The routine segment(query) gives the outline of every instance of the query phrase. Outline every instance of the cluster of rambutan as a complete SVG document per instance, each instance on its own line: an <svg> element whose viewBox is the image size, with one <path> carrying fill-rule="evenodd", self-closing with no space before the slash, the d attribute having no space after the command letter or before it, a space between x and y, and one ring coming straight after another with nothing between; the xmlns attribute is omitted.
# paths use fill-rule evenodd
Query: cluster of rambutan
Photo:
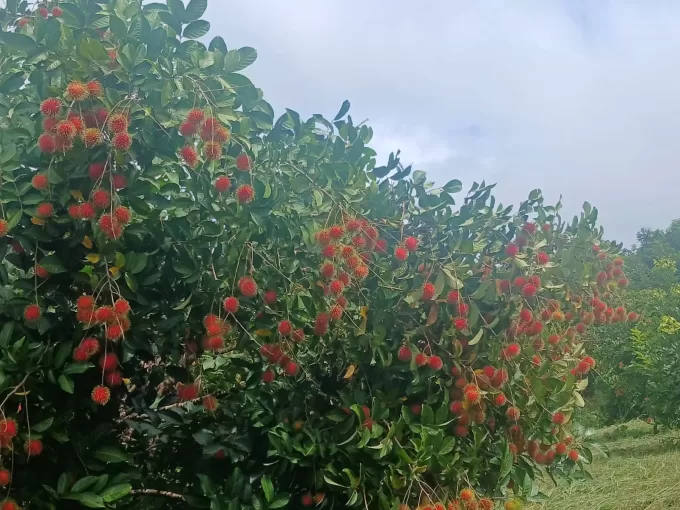
<svg viewBox="0 0 680 510"><path fill-rule="evenodd" d="M409 362L413 359L415 368L428 367L434 371L440 371L444 366L442 358L437 355L429 355L422 352L416 352L415 356L413 356L413 349L408 345L402 345L397 354L398 359L403 362ZM429 352L430 350L429 346L425 349Z"/></svg>
<svg viewBox="0 0 680 510"><path fill-rule="evenodd" d="M180 382L176 384L176 388L178 399L183 402L193 401L199 397L201 388L199 382L183 383Z"/></svg>
<svg viewBox="0 0 680 510"><path fill-rule="evenodd" d="M44 117L43 124L44 133L38 138L38 147L43 153L65 152L73 148L75 140L79 137L86 148L91 148L103 143L103 135L101 130L109 120L109 112L105 107L93 105L93 109L80 114L81 110L69 109L66 114L62 115L64 107L63 101L58 97L45 99L40 106L40 110ZM104 95L104 90L101 84L95 79L85 83L78 81L72 81L66 86L65 93L66 99L75 103L81 103L89 99L96 100ZM115 134L112 140L114 147L124 150L128 150L131 142L127 133L118 137L117 142Z"/></svg>
<svg viewBox="0 0 680 510"><path fill-rule="evenodd" d="M265 361L273 365L278 365L283 371L286 376L295 377L299 374L299 365L288 356L284 351L288 347L284 344L265 344L260 347L259 352ZM267 384L271 383L275 378L275 372L271 368L263 372L262 379Z"/></svg>
<svg viewBox="0 0 680 510"><path fill-rule="evenodd" d="M419 504L416 510L493 510L495 505L492 499L486 497L479 499L473 490L469 488L466 488L461 490L458 498L448 500L448 502L432 502L429 497L427 502ZM399 510L410 510L409 505L403 504L399 506Z"/></svg>
<svg viewBox="0 0 680 510"><path fill-rule="evenodd" d="M600 288L612 292L618 288L622 288L627 286L629 282L623 269L625 261L621 256L616 256L611 262L607 262L604 267L604 270L597 273L596 278L596 282ZM608 254L595 245L592 250L596 252L599 260L604 261L608 260Z"/></svg>
<svg viewBox="0 0 680 510"><path fill-rule="evenodd" d="M60 18L63 14L63 10L56 4L50 11L45 5L41 5L37 8L37 12L43 19L47 19L51 16L55 18ZM22 17L17 20L17 28L20 30L27 26L31 23L31 18L26 17ZM3 508L5 507L0 506L0 510L7 510Z"/></svg>
<svg viewBox="0 0 680 510"><path fill-rule="evenodd" d="M302 506L306 507L310 507L314 505L318 505L322 504L325 498L325 493L321 492L316 493L312 494L311 492L306 492L308 493L303 494L301 498L301 502Z"/></svg>
<svg viewBox="0 0 680 510"><path fill-rule="evenodd" d="M194 146L193 138L198 135L203 142L202 148L204 157L208 161L212 161L219 160L222 156L223 152L222 145L229 141L230 135L229 130L221 124L219 120L213 117L206 117L205 112L199 108L194 108L188 112L187 116L179 127L179 132L186 138L191 140L191 143L182 148L180 152L183 160L189 167L194 168L198 162L198 154Z"/></svg>
<svg viewBox="0 0 680 510"><path fill-rule="evenodd" d="M227 322L214 314L209 314L204 318L203 323L206 333L202 343L203 349L207 351L216 352L224 348L225 344L225 338L231 330L231 325ZM238 300L234 297L225 299L224 305L225 309L229 308L234 314L238 307ZM232 303L233 300L236 304Z"/></svg>
<svg viewBox="0 0 680 510"><path fill-rule="evenodd" d="M87 295L83 295L78 298L77 303L77 320L82 323L87 327L91 327L95 325L101 325L105 327L105 336L107 340L116 341L122 338L125 332L129 330L130 326L129 314L131 310L129 303L124 298L119 298L114 302L112 306L106 305L100 307L96 307L94 297Z"/></svg>

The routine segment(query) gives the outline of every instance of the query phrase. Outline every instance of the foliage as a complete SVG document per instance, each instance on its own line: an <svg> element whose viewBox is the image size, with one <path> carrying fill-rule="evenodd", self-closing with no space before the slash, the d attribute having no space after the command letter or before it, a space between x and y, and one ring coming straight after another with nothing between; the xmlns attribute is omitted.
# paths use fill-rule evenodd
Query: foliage
<svg viewBox="0 0 680 510"><path fill-rule="evenodd" d="M289 109L278 120L258 89L240 72L257 58L253 48L229 49L219 36L206 47L196 40L207 33L206 0L141 4L130 0L76 0L60 3L56 10L31 12L26 2L9 1L0 12L0 123L0 284L1 407L8 421L0 422L4 466L14 478L7 496L30 508L85 507L256 509L308 506L394 508L471 496L482 508L506 498L536 499L536 476L581 476L592 455L587 443L570 437L568 424L595 361L585 355L581 338L593 320L608 321L595 306L615 298L628 280L605 270L621 248L603 241L596 210L586 203L580 216L565 223L557 206L546 205L538 189L515 211L494 202L491 185L475 183L456 210L457 179L435 188L424 172L401 166L397 152L377 167L369 126L353 124L347 101L332 122L317 114L306 120Z"/></svg>
<svg viewBox="0 0 680 510"><path fill-rule="evenodd" d="M641 417L666 425L678 425L680 421L680 378L680 338L677 321L680 316L680 282L676 268L677 253L674 243L678 222L674 221L666 233L658 231L654 234L643 230L637 237L645 242L626 258L627 271L633 274L633 286L623 297L626 305L640 311L642 317L639 323L618 325L603 331L593 332L597 339L590 349L600 362L598 374L594 381L594 400L605 421L611 423L636 417Z"/></svg>

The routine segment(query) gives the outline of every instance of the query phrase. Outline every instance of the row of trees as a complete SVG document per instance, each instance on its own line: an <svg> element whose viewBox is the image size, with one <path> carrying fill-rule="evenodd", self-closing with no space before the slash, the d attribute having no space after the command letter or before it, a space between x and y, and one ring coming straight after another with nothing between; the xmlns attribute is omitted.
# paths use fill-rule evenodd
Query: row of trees
<svg viewBox="0 0 680 510"><path fill-rule="evenodd" d="M0 420L2 509L87 507L253 509L318 507L474 509L518 508L521 501L540 498L535 480L540 475L581 477L591 457L589 445L570 436L569 422L596 362L585 351L582 339L596 324L628 320L628 311L612 313L628 280L619 246L603 242L596 211L589 204L570 222L535 189L516 209L496 203L490 184L477 183L460 199L461 182L454 179L439 188L392 154L385 165L377 165L370 126L353 124L346 102L331 121L318 114L304 120L291 109L277 119L262 94L241 71L257 58L253 48L229 49L220 36L206 46L196 40L207 33L206 0L146 4L131 0L73 0L41 7L10 0L0 11L0 261Z"/></svg>
<svg viewBox="0 0 680 510"><path fill-rule="evenodd" d="M673 426L680 424L680 294L680 278L677 273L680 260L680 221L675 219L666 230L642 230L638 235L639 243L626 258L629 272L633 282L624 299L627 304L641 312L642 319L634 325L618 325L606 330L594 332L596 340L591 350L601 363L592 391L594 407L606 424L640 417L658 424Z"/></svg>

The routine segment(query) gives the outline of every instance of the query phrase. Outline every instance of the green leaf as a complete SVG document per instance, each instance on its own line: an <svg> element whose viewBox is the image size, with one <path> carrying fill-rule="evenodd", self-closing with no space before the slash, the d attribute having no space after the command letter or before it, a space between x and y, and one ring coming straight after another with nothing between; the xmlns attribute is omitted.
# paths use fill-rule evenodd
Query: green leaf
<svg viewBox="0 0 680 510"><path fill-rule="evenodd" d="M198 20L190 23L184 29L183 33L183 37L191 39L196 39L202 37L207 34L210 28L210 22L203 20Z"/></svg>
<svg viewBox="0 0 680 510"><path fill-rule="evenodd" d="M9 344L14 329L15 323L12 321L7 321L2 327L0 331L0 347L6 348Z"/></svg>
<svg viewBox="0 0 680 510"><path fill-rule="evenodd" d="M336 121L340 120L340 119L346 115L350 108L350 103L348 100L344 100L342 104L340 109L336 115L333 120Z"/></svg>
<svg viewBox="0 0 680 510"><path fill-rule="evenodd" d="M136 292L138 289L138 283L136 279L133 275L126 271L124 276L126 284L131 291Z"/></svg>
<svg viewBox="0 0 680 510"><path fill-rule="evenodd" d="M69 479L70 478L68 473L64 472L60 476L58 480L57 489L57 491L59 495L63 495L66 491L68 489Z"/></svg>
<svg viewBox="0 0 680 510"><path fill-rule="evenodd" d="M81 374L94 367L93 363L85 362L80 363L70 363L63 369L62 373L67 374Z"/></svg>
<svg viewBox="0 0 680 510"><path fill-rule="evenodd" d="M257 52L254 48L250 47L243 47L238 49L240 70L245 68L253 64L257 58Z"/></svg>
<svg viewBox="0 0 680 510"><path fill-rule="evenodd" d="M264 475L261 480L262 487L267 503L271 502L274 496L274 489L273 485L269 476Z"/></svg>
<svg viewBox="0 0 680 510"><path fill-rule="evenodd" d="M0 85L0 92L6 94L17 90L24 85L26 80L26 76L24 72L16 72L3 81Z"/></svg>
<svg viewBox="0 0 680 510"><path fill-rule="evenodd" d="M186 7L183 17L183 21L188 22L198 20L202 17L207 8L207 0L191 0Z"/></svg>
<svg viewBox="0 0 680 510"><path fill-rule="evenodd" d="M110 463L114 463L127 462L129 459L128 455L121 449L115 446L106 446L99 449L94 452L94 456L98 459L104 462Z"/></svg>
<svg viewBox="0 0 680 510"><path fill-rule="evenodd" d="M66 270L60 260L54 255L49 255L39 260L39 265L46 269L49 273L54 274L65 272Z"/></svg>
<svg viewBox="0 0 680 510"><path fill-rule="evenodd" d="M100 493L101 498L105 503L109 503L120 499L131 493L132 487L131 485L126 483L127 484L121 484L115 485L108 487Z"/></svg>
<svg viewBox="0 0 680 510"><path fill-rule="evenodd" d="M476 345L481 339L483 335L484 331L484 329L480 329L473 339L469 341L468 345L473 346L471 345Z"/></svg>
<svg viewBox="0 0 680 510"><path fill-rule="evenodd" d="M443 186L443 190L447 192L448 193L457 193L461 191L462 189L462 182L456 179L455 179L448 182Z"/></svg>
<svg viewBox="0 0 680 510"><path fill-rule="evenodd" d="M84 506L91 508L105 508L104 502L101 497L95 494L91 493L70 493L63 496L63 500L64 499L76 500Z"/></svg>
<svg viewBox="0 0 680 510"><path fill-rule="evenodd" d="M54 417L50 417L38 423L31 426L31 430L35 432L40 433L45 432L52 424L54 420Z"/></svg>
<svg viewBox="0 0 680 510"><path fill-rule="evenodd" d="M269 508L272 509L282 508L288 505L290 499L290 495L278 495L276 499L269 505Z"/></svg>
<svg viewBox="0 0 680 510"><path fill-rule="evenodd" d="M63 374L58 377L58 383L62 390L72 395L74 391L74 381L68 376Z"/></svg>
<svg viewBox="0 0 680 510"><path fill-rule="evenodd" d="M75 493L79 493L84 491L93 485L99 478L95 476L87 476L80 479L75 483L71 489L71 492Z"/></svg>
<svg viewBox="0 0 680 510"><path fill-rule="evenodd" d="M37 48L37 44L34 39L24 34L13 32L2 32L0 35L0 39L8 48L12 48L27 52L35 50Z"/></svg>

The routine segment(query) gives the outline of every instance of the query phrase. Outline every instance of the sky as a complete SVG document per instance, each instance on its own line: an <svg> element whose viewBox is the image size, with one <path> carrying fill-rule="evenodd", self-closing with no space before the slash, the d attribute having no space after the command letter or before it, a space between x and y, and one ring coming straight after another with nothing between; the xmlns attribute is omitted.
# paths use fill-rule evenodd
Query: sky
<svg viewBox="0 0 680 510"><path fill-rule="evenodd" d="M357 123L366 119L376 133L370 145L385 159L395 149L402 150L402 162L424 171L439 185L457 177L467 188L475 181L496 182L495 198L505 204L520 203L534 187L542 189L547 201L554 204L561 196L569 219L587 200L598 208L606 237L631 245L639 228L665 228L680 215L680 4L675 0L427 0L422 3L404 0L252 0L245 2L210 0L205 18L212 23L210 36L221 35L230 49L251 45L258 50L258 60L244 71L260 89L279 115L286 106L308 116L316 112L332 118L346 98L352 103L350 113Z"/></svg>

